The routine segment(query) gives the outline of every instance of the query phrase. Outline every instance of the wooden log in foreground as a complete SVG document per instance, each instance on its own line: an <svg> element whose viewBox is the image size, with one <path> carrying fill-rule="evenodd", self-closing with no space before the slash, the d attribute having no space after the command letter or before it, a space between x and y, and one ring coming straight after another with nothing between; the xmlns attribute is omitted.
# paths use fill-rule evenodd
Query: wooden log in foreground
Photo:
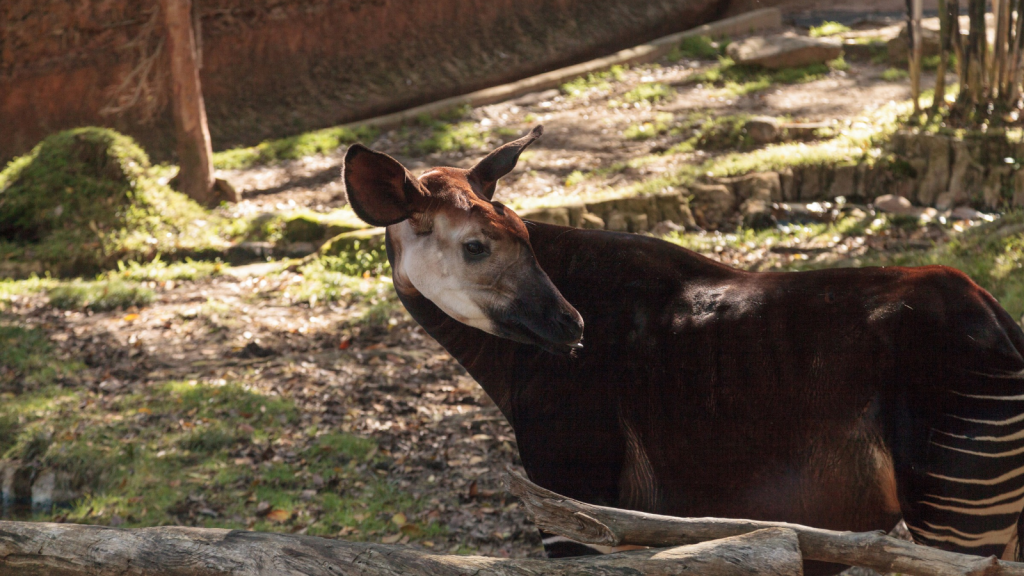
<svg viewBox="0 0 1024 576"><path fill-rule="evenodd" d="M611 555L552 560L540 559L507 559L433 554L408 547L354 542L295 535L181 527L164 527L127 530L83 525L0 521L0 575L11 576L250 576L428 575L432 576L467 575L521 576L585 574L602 575L623 574L729 576L767 575L772 576L799 576L803 571L795 533L789 529L772 528L718 541L661 550L640 550Z"/></svg>
<svg viewBox="0 0 1024 576"><path fill-rule="evenodd" d="M896 572L909 576L1024 576L1024 564L950 552L927 547L890 537L881 532L852 533L827 530L780 522L769 522L735 519L701 518L683 518L644 513L587 504L549 491L534 484L510 468L506 480L510 492L521 499L530 517L539 528L580 542L608 546L630 545L660 547L685 545L732 537L773 528L782 528L796 532L802 557L806 559L870 568L882 573Z"/></svg>

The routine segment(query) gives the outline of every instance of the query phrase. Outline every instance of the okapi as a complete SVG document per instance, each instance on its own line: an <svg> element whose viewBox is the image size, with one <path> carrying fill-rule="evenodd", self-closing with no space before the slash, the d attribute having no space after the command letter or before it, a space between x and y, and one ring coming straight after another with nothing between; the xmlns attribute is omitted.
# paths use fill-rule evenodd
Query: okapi
<svg viewBox="0 0 1024 576"><path fill-rule="evenodd" d="M783 521L837 530L890 530L903 518L917 542L958 552L1013 557L1017 548L1017 524L1024 501L1024 333L991 295L959 271L946 267L837 269L786 273L755 273L735 269L653 237L528 222L493 199L496 181L514 168L521 152L543 133L540 125L528 135L495 150L471 169L436 167L416 178L395 159L357 144L346 153L344 179L352 209L367 223L387 227L386 244L397 294L414 319L459 361L493 399L515 431L523 465L532 482L585 502L670 515ZM838 571L834 566L818 566L814 571Z"/></svg>

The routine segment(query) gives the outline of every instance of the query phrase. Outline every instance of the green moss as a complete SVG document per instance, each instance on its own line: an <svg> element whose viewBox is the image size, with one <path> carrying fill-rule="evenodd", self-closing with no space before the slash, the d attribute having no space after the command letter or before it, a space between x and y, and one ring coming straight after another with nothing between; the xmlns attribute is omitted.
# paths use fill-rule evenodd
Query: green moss
<svg viewBox="0 0 1024 576"><path fill-rule="evenodd" d="M57 356L53 346L44 331L0 324L0 392L31 390L47 386L71 376L82 367L77 362L65 360ZM9 422L0 424L0 428L13 425Z"/></svg>
<svg viewBox="0 0 1024 576"><path fill-rule="evenodd" d="M813 64L805 67L770 70L756 66L737 65L731 58L720 58L718 65L692 77L691 82L704 83L721 88L734 95L743 95L763 90L775 83L792 84L807 82L821 78L832 69L828 66L834 64L842 69L846 69L846 63L840 58L827 64Z"/></svg>
<svg viewBox="0 0 1024 576"><path fill-rule="evenodd" d="M667 57L668 60L674 62L684 58L713 60L721 54L719 45L707 36L692 36L683 39L679 44L672 49Z"/></svg>
<svg viewBox="0 0 1024 576"><path fill-rule="evenodd" d="M353 129L342 127L331 127L280 139L264 141L257 146L233 149L214 153L213 162L215 167L221 169L240 169L262 164L269 164L290 159L296 159L317 154L328 154L342 146L360 141L370 141L376 137L377 129L370 127L358 127Z"/></svg>
<svg viewBox="0 0 1024 576"><path fill-rule="evenodd" d="M116 278L107 280L93 281L74 281L65 283L52 288L48 292L50 304L56 308L63 309L88 309L94 311L106 311L118 309L126 309L130 307L142 307L148 305L154 297L153 291L132 282L126 282Z"/></svg>
<svg viewBox="0 0 1024 576"><path fill-rule="evenodd" d="M627 139L634 140L646 140L658 136L667 132L673 124L674 117L671 113L658 113L652 120L636 124L631 125L625 130L623 134Z"/></svg>
<svg viewBox="0 0 1024 576"><path fill-rule="evenodd" d="M812 37L826 37L841 34L852 30L847 26L838 22L830 21L825 21L818 26L811 27L808 34Z"/></svg>
<svg viewBox="0 0 1024 576"><path fill-rule="evenodd" d="M889 68L882 73L881 78L886 81L891 82L906 80L909 76L908 72L905 70L897 68Z"/></svg>
<svg viewBox="0 0 1024 576"><path fill-rule="evenodd" d="M198 280L222 274L229 265L218 261L194 261L190 259L180 262L165 262L158 254L155 259L149 262L141 263L134 261L125 262L119 261L117 265L118 269L115 275L126 280L139 281L150 281L165 282L169 280Z"/></svg>
<svg viewBox="0 0 1024 576"><path fill-rule="evenodd" d="M640 84L623 95L623 100L628 103L635 103L639 102L656 103L666 100L671 99L675 94L674 90L665 84L654 82Z"/></svg>
<svg viewBox="0 0 1024 576"><path fill-rule="evenodd" d="M612 67L607 71L591 73L584 77L582 76L563 84L560 88L563 93L570 97L579 97L591 90L602 91L608 91L611 87L611 82L618 82L623 80L625 76L625 68L617 65Z"/></svg>
<svg viewBox="0 0 1024 576"><path fill-rule="evenodd" d="M0 175L0 240L7 242L6 257L42 262L48 269L61 273L82 273L113 266L118 260L147 259L158 253L171 253L223 245L210 214L193 201L158 181L145 154L130 138L104 128L79 128L49 136L27 155L12 162Z"/></svg>

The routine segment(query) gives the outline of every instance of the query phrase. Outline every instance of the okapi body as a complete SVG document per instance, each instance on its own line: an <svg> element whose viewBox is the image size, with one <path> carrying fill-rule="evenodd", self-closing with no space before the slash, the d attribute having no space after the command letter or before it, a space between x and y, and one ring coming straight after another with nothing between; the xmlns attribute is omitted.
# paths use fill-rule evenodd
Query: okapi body
<svg viewBox="0 0 1024 576"><path fill-rule="evenodd" d="M387 228L387 248L399 297L414 319L461 363L492 398L513 427L526 473L538 485L586 502L676 516L741 518L784 521L837 530L890 530L902 517L918 543L979 555L1012 554L1017 547L1016 526L1024 500L1024 334L993 297L960 272L946 267L839 269L793 273L752 273L731 268L667 242L644 236L523 222L510 210L491 200L495 181L514 167L518 153L541 134L540 130L498 149L470 171L441 167L415 179L393 159L357 145L347 153L345 175L350 201L360 217Z"/></svg>

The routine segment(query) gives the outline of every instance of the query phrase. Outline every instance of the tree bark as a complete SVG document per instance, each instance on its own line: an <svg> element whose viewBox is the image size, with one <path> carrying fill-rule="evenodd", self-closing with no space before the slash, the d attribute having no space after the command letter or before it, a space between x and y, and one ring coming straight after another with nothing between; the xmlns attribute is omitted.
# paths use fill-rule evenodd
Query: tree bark
<svg viewBox="0 0 1024 576"><path fill-rule="evenodd" d="M212 160L212 147L201 88L191 6L191 0L160 0L167 36L167 46L170 62L173 113L177 136L177 147L179 162L178 186L181 191L201 204L208 205L216 204L218 197L215 190Z"/></svg>
<svg viewBox="0 0 1024 576"><path fill-rule="evenodd" d="M870 568L882 573L895 572L911 576L1024 576L1024 564L955 553L922 546L887 536L880 532L858 533L840 532L778 522L707 518L679 518L591 505L559 495L539 487L510 469L507 479L509 491L521 499L534 523L541 529L581 542L609 546L637 545L662 547L701 542L734 536L773 527L789 529L797 534L803 559Z"/></svg>
<svg viewBox="0 0 1024 576"><path fill-rule="evenodd" d="M125 530L94 526L0 521L0 572L6 576L332 576L355 574L363 576L422 575L426 576L471 575L520 576L585 574L602 575L623 574L729 576L801 576L802 564L795 533L785 528L772 528L707 543L657 550L642 550L610 555L560 559L505 559L474 556L444 556L406 547L280 534L179 527L166 527Z"/></svg>

